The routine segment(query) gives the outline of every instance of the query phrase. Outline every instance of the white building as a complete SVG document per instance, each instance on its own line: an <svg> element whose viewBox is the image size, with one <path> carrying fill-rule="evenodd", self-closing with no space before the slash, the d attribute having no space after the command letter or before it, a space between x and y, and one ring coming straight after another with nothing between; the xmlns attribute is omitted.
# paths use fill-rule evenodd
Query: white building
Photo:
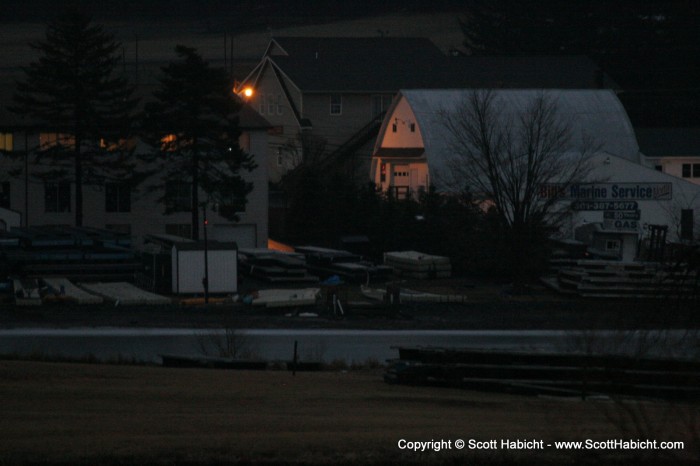
<svg viewBox="0 0 700 466"><path fill-rule="evenodd" d="M33 155L28 159L22 155L28 150L30 154L45 140L56 133L34 129L27 129L0 121L0 131L4 136L6 143L0 156L0 208L9 209L11 222L5 221L7 227L16 226L18 216L22 227L48 225L75 225L75 183L44 182L37 176L44 169L34 161ZM83 188L83 226L109 229L130 234L138 245L146 234L169 234L186 237L191 234L191 211L187 207L166 216L164 207L158 200L164 193L147 191L148 180L142 186L125 192L113 183L85 184ZM251 172L242 172L244 178L253 183L253 191L249 193L244 211L238 213L240 221L233 222L220 215L210 206L208 213L209 238L218 241L234 241L241 247L266 247L268 236L268 179L265 161L267 157L269 123L248 106L243 106L239 114L241 133L238 141L241 148L254 156L258 167ZM184 200L190 202L185 195Z"/></svg>
<svg viewBox="0 0 700 466"><path fill-rule="evenodd" d="M641 151L644 157L646 165L663 172L678 177L695 184L700 184L700 128L645 128L636 128L637 136Z"/></svg>
<svg viewBox="0 0 700 466"><path fill-rule="evenodd" d="M600 224L602 230L619 236L620 242L611 242L607 252L625 259L632 259L636 253L637 240L644 234L646 225L668 225L668 239L672 241L697 237L700 214L700 186L643 165L634 130L626 113L614 92L607 90L550 90L545 93L556 101L559 117L570 123L573 140L593 136L597 151L590 156L590 182L573 187L574 191L567 193L563 202L570 211L567 225L559 234L574 239L577 229L584 225ZM453 110L474 90L402 90L393 101L382 124L374 150L370 174L371 180L384 190L394 190L399 198L433 186L441 193L450 190L445 183L449 170L449 161L454 155L451 145L451 136L444 123L444 114ZM495 101L502 105L505 112L516 114L525 110L533 99L543 94L541 90L493 90Z"/></svg>

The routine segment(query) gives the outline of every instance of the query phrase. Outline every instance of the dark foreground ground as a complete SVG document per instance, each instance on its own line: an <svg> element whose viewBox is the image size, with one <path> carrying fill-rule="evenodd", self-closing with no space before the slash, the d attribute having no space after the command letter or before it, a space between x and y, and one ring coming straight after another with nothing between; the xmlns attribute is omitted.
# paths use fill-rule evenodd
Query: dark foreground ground
<svg viewBox="0 0 700 466"><path fill-rule="evenodd" d="M508 287L489 284L467 284L457 279L446 281L426 281L407 284L412 288L435 292L464 295L468 298L464 304L408 303L396 308L377 306L373 308L346 306L346 314L342 317L335 316L325 308L323 298L318 306L298 309L268 309L240 304L219 304L192 306L175 305L163 306L116 306L107 304L98 306L59 304L36 307L18 307L8 304L0 305L0 328L43 327L159 327L214 328L223 326L237 328L337 328L360 329L578 329L635 329L700 328L700 314L695 307L673 299L588 299L563 296L543 288L534 288L524 295L512 295ZM347 302L361 299L358 285L348 285L340 288L340 295ZM299 316L305 313L314 313L318 316Z"/></svg>
<svg viewBox="0 0 700 466"><path fill-rule="evenodd" d="M697 428L700 417L699 405L648 401L581 400L572 398L540 398L432 387L397 386L384 383L379 371L292 373L281 371L254 372L6 361L0 361L0 465L191 465L258 464L489 464L697 464L699 457ZM623 449L599 446L588 450L557 449L554 441L606 441L631 439L680 442L672 449ZM444 441L439 451L431 444L423 451L410 451L406 442ZM504 448L503 440L537 441L537 448ZM458 440L465 441L465 448L457 448Z"/></svg>

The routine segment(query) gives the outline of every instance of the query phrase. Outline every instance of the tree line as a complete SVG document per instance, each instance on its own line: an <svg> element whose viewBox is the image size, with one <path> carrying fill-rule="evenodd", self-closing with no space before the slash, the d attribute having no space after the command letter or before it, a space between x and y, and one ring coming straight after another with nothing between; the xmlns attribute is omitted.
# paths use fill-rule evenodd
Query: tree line
<svg viewBox="0 0 700 466"><path fill-rule="evenodd" d="M334 248L343 248L343 237L359 236L367 238L366 248L361 243L357 252L381 264L383 253L389 251L413 250L450 257L454 276L469 275L510 280L513 276L513 263L509 247L507 229L494 210L482 210L475 197L466 191L452 196L441 194L432 189L415 196L397 197L391 190L383 191L372 183L357 184L341 174L329 175L319 170L305 170L299 180L299 188L288 192L288 207L283 228L275 232L279 238L291 244L314 244ZM542 270L547 256L542 243L538 243L529 249L532 254L526 271Z"/></svg>
<svg viewBox="0 0 700 466"><path fill-rule="evenodd" d="M219 205L221 216L235 220L253 186L242 175L256 167L252 157L240 148L238 114L242 104L231 92L232 83L224 69L212 67L193 49L180 45L176 47L174 60L162 68L158 87L143 106L134 85L118 73L120 44L89 16L77 10L70 10L48 24L44 39L31 45L38 53L38 59L23 68L23 77L17 84L10 110L30 125L58 135L56 139L44 143L31 152L38 162L50 167L37 174L44 182L72 182L75 187L75 226L84 224L83 193L85 185L118 182L129 191L150 180L144 190L159 192L167 213L176 209L173 200L184 192L188 200L186 208L191 211L193 239L199 238L199 210L205 205ZM148 150L143 150L136 140L147 143Z"/></svg>

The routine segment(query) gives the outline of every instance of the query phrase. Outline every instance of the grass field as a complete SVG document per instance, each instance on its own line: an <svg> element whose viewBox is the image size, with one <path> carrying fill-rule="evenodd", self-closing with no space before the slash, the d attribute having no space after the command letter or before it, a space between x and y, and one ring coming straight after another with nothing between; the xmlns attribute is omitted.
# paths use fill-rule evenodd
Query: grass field
<svg viewBox="0 0 700 466"><path fill-rule="evenodd" d="M448 449L418 453L398 449L398 441L470 440L536 439L549 443L558 440L612 439L621 438L685 441L685 450L660 453L675 463L695 460L698 446L685 419L697 419L698 405L675 406L651 402L630 404L630 413L641 413L646 421L623 433L623 422L610 419L626 412L610 401L583 401L571 399L547 399L484 393L442 388L385 385L379 371L291 373L281 371L247 372L142 367L2 361L0 365L0 465L31 464L251 464L272 463L295 464L384 464L393 462L443 464L504 464L516 461L530 464L595 463L614 461L622 464L631 459L655 461L661 458L651 451L618 451L558 452L552 447L543 451L469 450Z"/></svg>

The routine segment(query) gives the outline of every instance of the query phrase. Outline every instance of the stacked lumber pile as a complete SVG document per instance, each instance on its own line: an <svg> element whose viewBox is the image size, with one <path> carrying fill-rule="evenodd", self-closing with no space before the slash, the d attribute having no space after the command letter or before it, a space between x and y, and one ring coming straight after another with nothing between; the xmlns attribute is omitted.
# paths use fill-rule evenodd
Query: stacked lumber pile
<svg viewBox="0 0 700 466"><path fill-rule="evenodd" d="M582 297L601 298L655 298L664 299L680 296L694 296L697 279L697 271L682 268L676 269L663 268L657 263L647 263L643 262L627 263L616 261L588 260L578 260L573 264L559 269L557 275L541 279L544 284L559 292L566 294L574 294Z"/></svg>
<svg viewBox="0 0 700 466"><path fill-rule="evenodd" d="M399 360L392 360L383 377L387 383L418 385L438 385L480 390L535 395L552 395L582 397L618 396L681 400L700 400L700 363L687 359L671 359L641 358L622 355L594 355L575 353L549 353L489 351L464 348L399 347Z"/></svg>

